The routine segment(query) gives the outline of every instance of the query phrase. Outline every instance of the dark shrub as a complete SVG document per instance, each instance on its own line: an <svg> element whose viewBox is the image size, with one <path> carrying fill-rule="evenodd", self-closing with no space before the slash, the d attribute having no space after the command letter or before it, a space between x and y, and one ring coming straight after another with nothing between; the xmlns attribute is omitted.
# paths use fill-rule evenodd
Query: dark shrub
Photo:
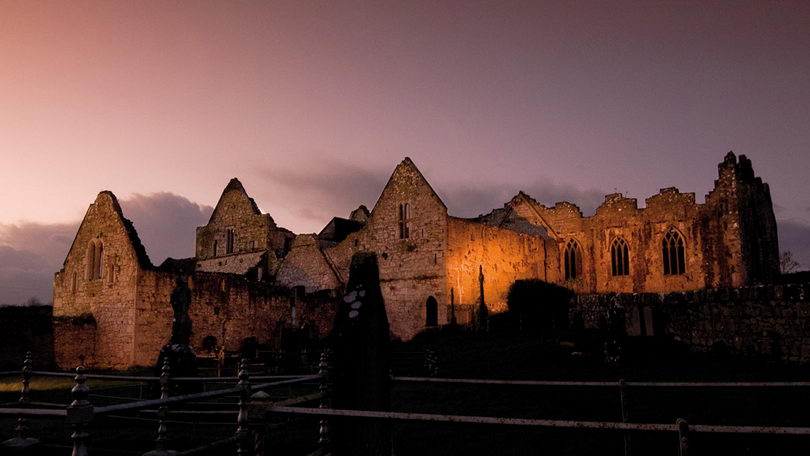
<svg viewBox="0 0 810 456"><path fill-rule="evenodd" d="M568 313L569 301L573 296L573 292L567 288L536 279L516 280L510 287L507 298L507 304L510 312L518 316L522 329L545 331L567 329L568 325Z"/></svg>

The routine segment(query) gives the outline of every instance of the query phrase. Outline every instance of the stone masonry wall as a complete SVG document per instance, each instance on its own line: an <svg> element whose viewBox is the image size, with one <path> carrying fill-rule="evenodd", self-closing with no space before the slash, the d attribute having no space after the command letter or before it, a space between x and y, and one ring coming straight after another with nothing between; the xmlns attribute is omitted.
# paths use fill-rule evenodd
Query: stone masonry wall
<svg viewBox="0 0 810 456"><path fill-rule="evenodd" d="M65 260L63 269L55 275L53 314L55 318L92 314L96 322L94 330L96 339L104 343L96 344L93 356L87 358L88 365L92 365L102 359L107 367L125 367L131 365L133 352L136 288L137 277L142 267L151 267L145 254L138 255L139 242L133 245L133 233L125 220L115 197L110 192L101 192L88 210ZM92 262L92 250L88 248L92 243L100 243L103 247L103 261L102 276L98 278L93 277L87 266ZM57 360L71 358L71 365L76 364L72 352L62 353L63 350L72 350L69 339L64 340L56 333L55 356Z"/></svg>
<svg viewBox="0 0 810 456"><path fill-rule="evenodd" d="M191 347L201 348L205 337L212 336L227 350L238 350L245 338L255 337L260 344L278 343L282 327L292 327L292 290L246 279L232 274L197 273L187 279L193 298L188 312L192 322ZM150 270L143 275L139 284L139 297L137 315L135 365L149 365L153 364L161 347L170 340L173 313L170 303L171 293L175 285L174 275ZM297 303L295 327L301 327L304 323L312 326L319 337L327 335L330 331L336 307L334 301L325 301L316 296L300 296Z"/></svg>
<svg viewBox="0 0 810 456"><path fill-rule="evenodd" d="M627 335L640 335L640 325L645 325L645 334L667 335L683 342L695 351L709 352L722 347L739 356L761 356L773 359L806 362L810 361L810 284L793 284L730 288L720 288L668 294L622 294L582 295L573 297L571 311L572 319L581 319L587 328L599 328L605 324L609 307L614 307L623 318ZM639 317L646 320L641 324Z"/></svg>
<svg viewBox="0 0 810 456"><path fill-rule="evenodd" d="M426 302L432 295L438 302L438 323L447 323L446 306L449 302L445 276L445 256L447 241L447 209L410 159L406 158L396 168L374 207L366 224L360 231L351 234L337 245L323 249L323 253L335 266L342 283L347 279L352 255L359 251L369 251L377 254L382 290L391 331L395 338L409 339L424 329L426 321ZM400 204L409 204L411 217L407 220L409 234L407 238L400 238Z"/></svg>
<svg viewBox="0 0 810 456"><path fill-rule="evenodd" d="M536 278L547 280L546 271L546 240L541 236L533 236L452 217L448 217L448 240L446 265L447 289L453 289L458 323L467 323L470 316L470 309L474 309L480 299L479 274L479 265L483 265L485 302L491 314L506 311L506 299L510 285L517 279Z"/></svg>
<svg viewBox="0 0 810 456"><path fill-rule="evenodd" d="M313 235L299 235L294 240L291 249L280 266L276 278L276 285L291 287L303 286L308 294L320 290L329 290L336 289L342 285L336 273L336 267L330 263L330 259L323 252L319 244L319 240Z"/></svg>
<svg viewBox="0 0 810 456"><path fill-rule="evenodd" d="M96 355L96 332L97 328L95 320L87 315L83 317L61 317L53 319L53 339L58 342L54 347L54 363L62 369L71 369L83 364L87 367L100 367Z"/></svg>
<svg viewBox="0 0 810 456"><path fill-rule="evenodd" d="M292 233L285 229L277 227L274 221L270 215L261 213L253 200L248 196L240 182L236 179L232 179L223 192L213 212L209 224L197 228L196 243L196 258L202 260L231 253L235 254L268 250L276 252L281 252L285 250L287 245L286 239L293 237ZM230 228L234 234L233 247L233 252L227 252L227 232Z"/></svg>
<svg viewBox="0 0 810 456"><path fill-rule="evenodd" d="M592 217L584 217L576 205L564 201L548 208L521 192L504 207L479 218L485 223L528 232L527 225L544 229L550 237L558 242L559 255L548 254L547 258L558 258L561 275L565 246L572 240L580 245L581 270L577 278L563 284L579 293L644 292L665 292L695 290L707 287L749 285L771 280L778 274L778 246L775 221L768 186L755 176L749 160L743 156L738 159L730 152L718 167L718 179L713 190L707 195L705 204L696 204L694 193L681 193L674 187L661 189L659 193L647 199L645 208L638 208L637 200L618 194L607 195ZM664 275L662 244L665 235L672 230L677 231L684 241L686 266L684 274ZM611 269L611 243L620 236L629 244L630 275L613 276Z"/></svg>

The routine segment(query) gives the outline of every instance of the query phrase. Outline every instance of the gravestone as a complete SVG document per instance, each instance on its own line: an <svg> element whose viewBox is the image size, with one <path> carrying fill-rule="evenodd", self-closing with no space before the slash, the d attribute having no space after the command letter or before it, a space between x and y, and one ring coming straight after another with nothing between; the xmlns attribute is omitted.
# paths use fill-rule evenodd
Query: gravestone
<svg viewBox="0 0 810 456"><path fill-rule="evenodd" d="M390 410L390 376L389 326L379 282L379 273L375 253L360 252L353 256L350 269L350 276L345 295L340 301L333 332L334 354L334 385L332 407L342 409L385 411ZM338 456L357 455L368 456L391 455L390 424L376 419L359 422L355 419L334 420L332 427L333 455Z"/></svg>
<svg viewBox="0 0 810 456"><path fill-rule="evenodd" d="M176 278L175 287L171 294L170 301L173 311L172 334L169 343L163 346L155 366L155 375L159 376L165 358L169 357L170 371L171 377L186 377L197 376L196 356L190 346L190 340L192 328L192 322L189 316L189 309L191 302L191 292L188 286L186 277L181 275Z"/></svg>

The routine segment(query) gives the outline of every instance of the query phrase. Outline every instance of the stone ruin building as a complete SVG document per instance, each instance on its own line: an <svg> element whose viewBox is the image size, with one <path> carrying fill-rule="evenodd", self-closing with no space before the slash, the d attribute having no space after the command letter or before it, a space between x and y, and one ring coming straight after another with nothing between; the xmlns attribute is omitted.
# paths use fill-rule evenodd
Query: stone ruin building
<svg viewBox="0 0 810 456"><path fill-rule="evenodd" d="M483 273L485 302L491 314L505 310L508 287L517 279L535 278L570 287L578 293L685 291L718 287L738 287L771 281L779 272L776 226L768 185L755 175L749 159L729 153L719 165L719 177L702 205L695 202L695 193L681 193L675 188L664 188L640 209L636 200L617 194L607 195L592 217L584 217L578 206L564 201L547 208L521 191L501 208L475 218L454 217L409 157L398 164L371 211L362 205L346 218L334 217L319 234L296 234L277 226L270 214L263 214L236 178L226 186L207 225L197 228L195 257L181 260L168 259L158 267L152 264L132 225L111 192L102 191L88 209L63 265L54 280L54 330L56 362L68 368L80 360L93 367L118 368L153 364L162 345L169 341L172 315L169 298L178 274L186 279L191 290L192 345L200 349L218 344L235 351L247 338L261 344L279 344L286 328L304 329L316 339L329 333L339 297L346 283L351 257L357 251L376 252L392 337L407 339L426 329L448 323L452 314L460 325L472 321L475 307L480 300L479 270Z"/></svg>

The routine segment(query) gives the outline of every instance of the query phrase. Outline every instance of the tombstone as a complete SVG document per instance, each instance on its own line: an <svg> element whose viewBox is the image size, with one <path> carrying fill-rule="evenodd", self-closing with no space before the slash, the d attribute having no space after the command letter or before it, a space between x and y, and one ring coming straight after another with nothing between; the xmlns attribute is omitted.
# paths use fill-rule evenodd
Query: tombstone
<svg viewBox="0 0 810 456"><path fill-rule="evenodd" d="M162 348L155 367L155 376L160 375L164 360L168 356L171 369L171 377L188 377L197 375L196 356L190 346L190 340L192 325L188 312L191 301L191 293L185 276L180 275L176 279L175 287L171 294L170 301L173 311L172 333L170 342Z"/></svg>
<svg viewBox="0 0 810 456"><path fill-rule="evenodd" d="M379 273L375 253L359 252L352 259L346 295L340 301L332 336L334 345L334 382L332 408L380 411L390 410L390 376L389 326L379 282ZM355 455L374 456L391 454L390 427L389 423L379 420L359 422L355 419L335 420L332 426L333 455L338 456Z"/></svg>

